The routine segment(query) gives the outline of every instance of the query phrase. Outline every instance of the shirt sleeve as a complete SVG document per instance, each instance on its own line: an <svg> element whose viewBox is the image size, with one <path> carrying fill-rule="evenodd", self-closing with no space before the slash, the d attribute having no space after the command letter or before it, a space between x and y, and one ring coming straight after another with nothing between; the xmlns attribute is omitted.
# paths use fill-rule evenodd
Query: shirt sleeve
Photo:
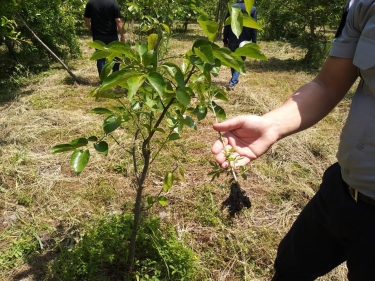
<svg viewBox="0 0 375 281"><path fill-rule="evenodd" d="M115 18L121 18L121 14L119 6L116 4L115 11Z"/></svg>
<svg viewBox="0 0 375 281"><path fill-rule="evenodd" d="M91 11L90 7L90 3L88 3L85 7L84 17L89 18L91 18L91 14L90 11Z"/></svg>
<svg viewBox="0 0 375 281"><path fill-rule="evenodd" d="M359 51L358 47L364 45L360 42L364 42L369 41L365 39L367 33L374 32L375 24L375 8L373 0L353 0L349 3L351 4L349 9L344 28L343 29L341 35L334 39L329 55L332 56L346 58L354 58ZM371 52L373 52L373 47L366 51ZM366 50L361 47L361 53ZM375 39L369 39L373 41Z"/></svg>

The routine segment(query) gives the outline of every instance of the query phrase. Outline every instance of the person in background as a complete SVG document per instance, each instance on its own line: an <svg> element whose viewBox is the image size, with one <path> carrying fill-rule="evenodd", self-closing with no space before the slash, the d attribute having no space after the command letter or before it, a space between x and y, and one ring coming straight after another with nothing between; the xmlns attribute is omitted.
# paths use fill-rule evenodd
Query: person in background
<svg viewBox="0 0 375 281"><path fill-rule="evenodd" d="M350 0L347 5L345 24L334 39L329 55L317 76L310 82L302 86L281 106L261 116L248 115L238 116L212 126L216 130L223 133L225 149L234 148L236 154L242 157L236 165L244 165L262 155L278 140L311 127L326 116L344 97L359 76L360 81L355 92L346 122L341 132L337 155L338 162L329 167L325 172L319 189L301 212L289 231L279 244L275 264L275 273L273 281L303 281L314 280L346 261L349 281L366 281L375 280L374 266L375 262L375 4L374 0ZM228 168L229 164L225 157L223 143L219 140L212 146L212 153L216 155L216 161L224 168Z"/></svg>
<svg viewBox="0 0 375 281"><path fill-rule="evenodd" d="M244 26L242 32L238 38L233 32L230 25L225 25L223 33L223 40L224 46L229 48L233 52L240 46L241 42L246 41L251 41L256 44L257 38L257 29L249 28ZM237 85L239 81L239 77L240 73L235 69L231 68L231 72L232 76L227 87L227 90L233 90L236 85ZM242 12L247 14L245 7L244 1L239 1L231 6L240 8ZM257 12L256 7L253 6L251 10L250 15L253 19L257 20ZM242 56L242 59L245 60L245 56ZM227 19L229 16L229 12L226 17Z"/></svg>
<svg viewBox="0 0 375 281"><path fill-rule="evenodd" d="M85 8L84 17L85 23L87 27L92 33L93 40L99 40L105 43L106 45L110 43L115 41L119 41L117 30L120 34L120 40L125 43L124 28L124 24L121 18L120 10L118 4L113 0L89 0ZM100 75L102 69L106 62L105 58L97 60L97 67L99 75ZM113 71L119 71L119 63L116 63L113 68Z"/></svg>

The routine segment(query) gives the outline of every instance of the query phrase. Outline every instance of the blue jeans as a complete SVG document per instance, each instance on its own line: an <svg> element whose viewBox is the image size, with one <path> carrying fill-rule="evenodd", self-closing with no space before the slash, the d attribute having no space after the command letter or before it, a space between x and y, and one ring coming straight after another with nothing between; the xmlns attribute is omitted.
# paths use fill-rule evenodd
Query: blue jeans
<svg viewBox="0 0 375 281"><path fill-rule="evenodd" d="M324 275L346 260L348 270L348 281L365 281L374 280L375 250L375 206L359 200L356 202L350 194L348 186L342 179L340 165L336 163L327 169L324 174L322 183L319 190L302 211L287 234L281 242L279 246L275 263L276 274L272 281L312 281Z"/></svg>
<svg viewBox="0 0 375 281"><path fill-rule="evenodd" d="M239 77L240 73L236 70L232 68L231 67L231 72L232 76L229 82L229 86L234 87L239 81ZM239 47L239 43L241 42L232 41L234 42L229 41L228 45L229 49L233 52ZM245 57L243 56L241 56L242 60L245 61Z"/></svg>
<svg viewBox="0 0 375 281"><path fill-rule="evenodd" d="M93 38L94 41L97 40L101 41L107 45L112 42L117 41L119 41L117 35L115 36L108 36L98 35L94 35ZM106 63L106 58L101 59L97 60L97 66L99 77L101 72L101 71L104 66ZM119 69L119 63L116 63L113 67L112 71L118 71Z"/></svg>

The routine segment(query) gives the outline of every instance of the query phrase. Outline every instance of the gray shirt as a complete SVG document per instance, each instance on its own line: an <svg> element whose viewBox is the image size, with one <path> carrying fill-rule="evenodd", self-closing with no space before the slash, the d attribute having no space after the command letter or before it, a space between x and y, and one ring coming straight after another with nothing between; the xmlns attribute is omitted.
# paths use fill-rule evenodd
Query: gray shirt
<svg viewBox="0 0 375 281"><path fill-rule="evenodd" d="M350 185L362 193L369 196L375 197L375 0L352 0L345 26L340 36L334 40L330 53L330 56L349 58L353 59L353 64L358 67L361 80L354 96L346 123L341 133L339 146L337 154L338 161L341 167L343 179Z"/></svg>

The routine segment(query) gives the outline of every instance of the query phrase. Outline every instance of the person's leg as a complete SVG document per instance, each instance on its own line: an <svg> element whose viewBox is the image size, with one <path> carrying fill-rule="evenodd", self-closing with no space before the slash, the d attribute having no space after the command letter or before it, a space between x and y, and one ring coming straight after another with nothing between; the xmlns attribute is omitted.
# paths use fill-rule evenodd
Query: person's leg
<svg viewBox="0 0 375 281"><path fill-rule="evenodd" d="M102 59L97 60L97 68L99 76L100 76L101 71L104 66L106 62L106 59L104 58Z"/></svg>
<svg viewBox="0 0 375 281"><path fill-rule="evenodd" d="M231 69L231 74L232 74L231 78L229 82L229 87L233 87L236 86L236 85L239 81L239 75L240 73L236 70L232 68Z"/></svg>
<svg viewBox="0 0 375 281"><path fill-rule="evenodd" d="M343 237L343 239L347 245L346 250L348 273L348 279L351 281L363 281L374 280L375 272L374 268L375 262L375 206L359 200L356 202L347 191L346 193L347 199L345 203L346 208L342 211L343 215L338 220Z"/></svg>
<svg viewBox="0 0 375 281"><path fill-rule="evenodd" d="M240 73L236 70L232 68L231 69L231 74L232 74L231 78L229 82L229 88L233 88L234 87L238 84L239 80L239 77ZM228 44L228 48L233 52L239 47L239 43L230 41Z"/></svg>
<svg viewBox="0 0 375 281"><path fill-rule="evenodd" d="M343 183L341 179L340 167L336 164L327 169L325 173L319 190L306 206L300 214L290 230L280 243L275 263L275 268L276 272L273 281L305 281L314 280L320 276L324 275L346 260L344 247L337 231L337 226L334 219L339 215L339 208L342 200L335 199L337 189L342 189Z"/></svg>

